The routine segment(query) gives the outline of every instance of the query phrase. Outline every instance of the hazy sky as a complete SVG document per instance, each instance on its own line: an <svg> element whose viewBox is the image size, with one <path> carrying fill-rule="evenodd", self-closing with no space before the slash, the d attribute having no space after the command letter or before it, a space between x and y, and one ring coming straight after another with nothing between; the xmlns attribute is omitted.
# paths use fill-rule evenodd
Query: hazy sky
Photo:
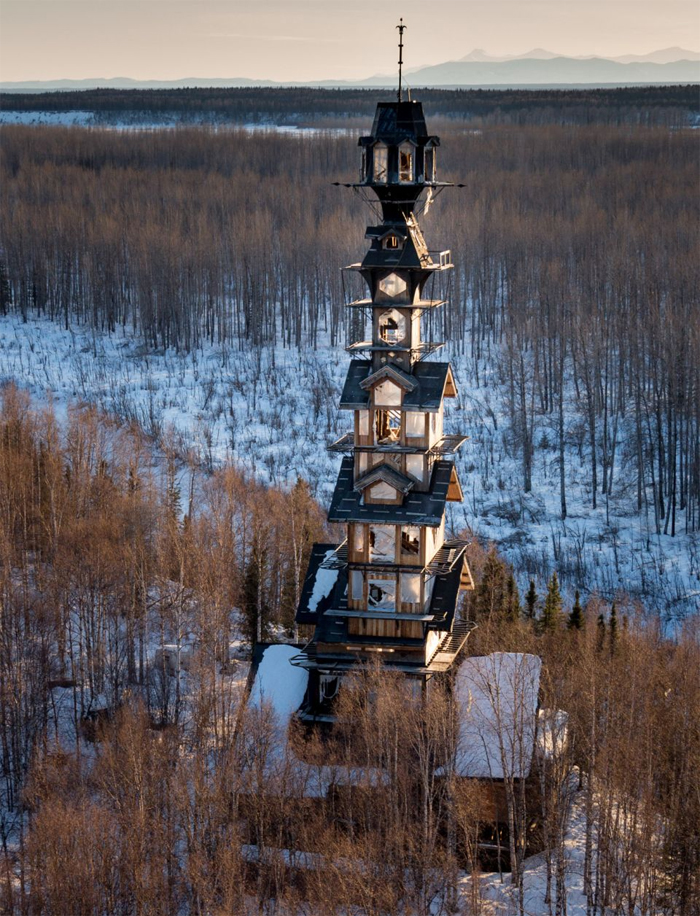
<svg viewBox="0 0 700 916"><path fill-rule="evenodd" d="M694 50L700 49L700 3L695 0L353 0L288 0L284 2L221 0L0 0L0 81L125 76L140 79L173 79L185 77L254 78L292 81L357 78L396 70L395 24L402 15L408 27L405 37L405 62L410 67L460 58L476 47L495 54L521 53L538 46L570 55L596 54L610 56L639 53L677 45Z"/></svg>

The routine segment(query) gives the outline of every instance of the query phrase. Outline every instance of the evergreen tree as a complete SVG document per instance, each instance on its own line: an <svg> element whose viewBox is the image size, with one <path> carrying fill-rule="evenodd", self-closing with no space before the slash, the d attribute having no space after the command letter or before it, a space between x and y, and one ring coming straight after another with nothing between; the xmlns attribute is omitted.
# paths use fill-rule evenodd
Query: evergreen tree
<svg viewBox="0 0 700 916"><path fill-rule="evenodd" d="M548 584L548 589L544 604L542 620L542 631L549 632L556 629L560 621L562 606L562 600L559 588L558 578L556 572L553 572Z"/></svg>
<svg viewBox="0 0 700 916"><path fill-rule="evenodd" d="M532 578L525 598L525 616L530 620L535 621L537 614L537 606L539 600L534 581Z"/></svg>
<svg viewBox="0 0 700 916"><path fill-rule="evenodd" d="M506 583L505 609L505 613L508 620L515 622L519 619L521 611L519 592L514 576L511 571Z"/></svg>
<svg viewBox="0 0 700 916"><path fill-rule="evenodd" d="M580 602L579 590L575 590L575 600L568 621L568 628L571 630L581 630L584 625L584 618Z"/></svg>
<svg viewBox="0 0 700 916"><path fill-rule="evenodd" d="M486 559L476 595L475 609L477 617L488 617L495 613L503 613L506 608L506 567L504 563L498 556L494 548L489 551Z"/></svg>

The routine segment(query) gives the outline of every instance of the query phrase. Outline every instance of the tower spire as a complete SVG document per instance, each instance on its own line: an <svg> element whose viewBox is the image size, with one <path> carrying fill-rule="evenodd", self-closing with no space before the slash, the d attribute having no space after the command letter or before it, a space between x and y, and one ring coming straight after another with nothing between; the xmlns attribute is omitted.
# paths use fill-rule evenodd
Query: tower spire
<svg viewBox="0 0 700 916"><path fill-rule="evenodd" d="M403 61L402 57L403 47L403 33L406 27L403 23L403 19L400 17L400 23L396 28L398 29L400 34L399 43L399 61L398 59L399 73L398 92L397 94L399 103L402 101L402 71Z"/></svg>

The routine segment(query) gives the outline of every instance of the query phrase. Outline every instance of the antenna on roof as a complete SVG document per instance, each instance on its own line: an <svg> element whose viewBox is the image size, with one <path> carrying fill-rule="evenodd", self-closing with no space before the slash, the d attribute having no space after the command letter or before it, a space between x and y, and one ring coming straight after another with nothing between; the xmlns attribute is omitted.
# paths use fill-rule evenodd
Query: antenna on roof
<svg viewBox="0 0 700 916"><path fill-rule="evenodd" d="M402 57L403 47L403 33L406 27L403 23L403 19L400 17L400 24L396 27L399 31L400 35L399 42L399 58L398 62L399 68L399 75L398 92L397 94L399 103L402 101L402 69L403 61Z"/></svg>

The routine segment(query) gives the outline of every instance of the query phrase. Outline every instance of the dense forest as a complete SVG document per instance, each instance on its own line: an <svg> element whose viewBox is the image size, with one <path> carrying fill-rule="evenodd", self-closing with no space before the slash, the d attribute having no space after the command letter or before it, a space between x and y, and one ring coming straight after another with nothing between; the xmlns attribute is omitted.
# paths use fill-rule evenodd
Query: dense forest
<svg viewBox="0 0 700 916"><path fill-rule="evenodd" d="M428 706L412 703L404 684L368 669L345 694L342 720L354 723L351 742L340 725L332 753L299 732L306 760L326 771L358 751L387 774L379 793L367 769L367 795L355 794L333 812L299 794L290 762L274 757L274 726L264 709L242 708L242 684L228 646L243 631L248 641L276 626L286 630L310 542L324 532L319 512L302 484L288 494L258 486L229 466L191 484L183 494L167 453L159 457L137 429L120 427L91 408L75 409L62 427L50 409L32 407L27 396L8 386L0 398L0 735L0 823L3 860L0 909L30 914L131 914L320 912L453 912L459 873L467 859L478 877L477 842L481 829L477 788L430 778L430 806L416 807L416 776L451 744L449 697L436 692ZM462 611L479 623L470 650L475 655L496 650L535 652L544 662L541 702L545 718L561 708L569 712L570 739L556 765L542 771L540 823L553 911L564 912L566 822L572 808L582 816L584 888L589 913L694 916L700 897L700 813L696 777L700 762L700 661L696 620L667 642L651 618L622 618L600 601L563 606L554 577L546 597L530 593L521 604L505 563L473 544L469 556L479 586ZM304 884L290 880L289 863L274 850L291 842L303 857ZM474 915L486 911L475 876L460 910ZM528 826L517 809L512 827L524 847ZM451 841L444 836L446 806L456 813ZM166 665L166 647L178 646L177 672ZM266 859L251 870L250 848Z"/></svg>
<svg viewBox="0 0 700 916"><path fill-rule="evenodd" d="M444 137L440 176L464 186L444 193L424 221L431 244L452 248L455 262L448 309L434 316L433 338L448 339L453 354L478 374L487 358L503 395L513 452L519 456L523 492L531 491L536 422L547 417L560 453L560 516L567 518L566 464L570 416L577 415L578 460L588 469L590 506L605 503L623 467L629 502L656 533L695 532L700 524L700 270L697 257L698 194L697 142L695 132L657 128L549 127L491 127ZM294 136L185 129L172 132L124 132L4 127L1 135L0 312L43 314L68 327L81 324L107 334L126 327L149 347L189 351L213 343L240 350L276 341L290 348L315 348L321 341L342 346L348 334L345 288L338 267L355 259L369 211L348 191L330 184L356 177L355 146L344 136Z"/></svg>
<svg viewBox="0 0 700 916"><path fill-rule="evenodd" d="M303 123L354 123L371 119L377 102L386 98L386 89L259 88L130 90L107 89L40 93L0 93L0 111L90 111L107 124L115 114L148 114L155 120L176 113L183 121ZM420 99L427 104L434 117L488 124L584 124L685 126L697 116L699 108L697 86L644 86L613 88L529 89L420 89Z"/></svg>

